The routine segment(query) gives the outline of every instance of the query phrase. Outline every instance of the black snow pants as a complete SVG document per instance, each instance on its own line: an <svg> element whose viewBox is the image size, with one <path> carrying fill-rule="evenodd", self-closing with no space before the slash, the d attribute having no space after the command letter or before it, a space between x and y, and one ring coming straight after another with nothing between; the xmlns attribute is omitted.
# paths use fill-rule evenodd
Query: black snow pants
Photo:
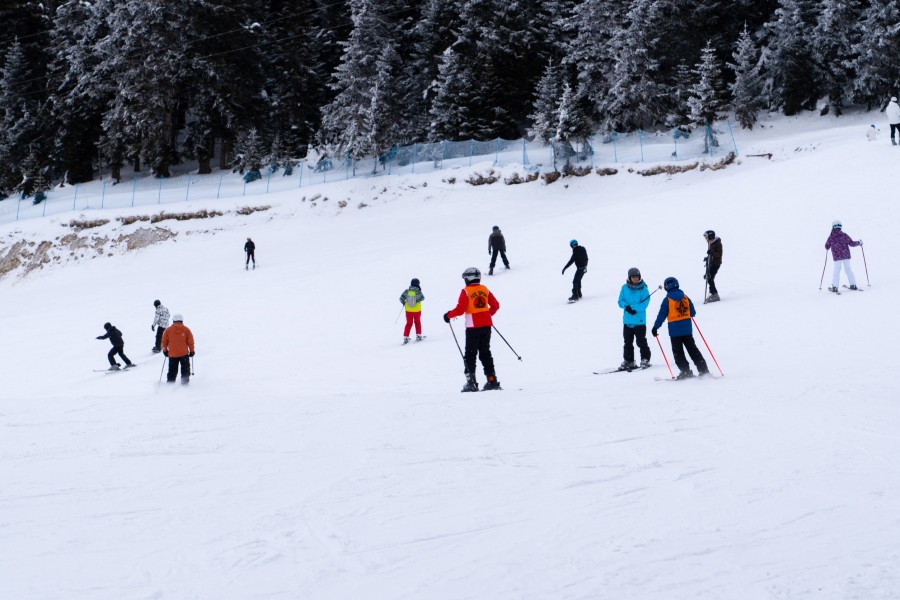
<svg viewBox="0 0 900 600"><path fill-rule="evenodd" d="M475 327L466 329L465 350L465 373L468 379L474 381L476 369L476 356L480 357L484 373L486 377L496 376L490 346L492 328L488 326L486 327Z"/></svg>
<svg viewBox="0 0 900 600"><path fill-rule="evenodd" d="M167 382L171 383L175 382L180 364L181 372L181 380L183 384L188 384L190 377L190 359L188 355L178 357L169 357L169 366L167 374Z"/></svg>
<svg viewBox="0 0 900 600"><path fill-rule="evenodd" d="M646 335L647 330L646 325L639 325L633 326L623 325L623 332L624 341L623 354L623 359L628 362L634 362L634 341L636 341L640 351L640 358L648 360L651 358L651 354Z"/></svg>
<svg viewBox="0 0 900 600"><path fill-rule="evenodd" d="M124 345L119 346L113 346L108 355L108 359L111 366L116 365L115 357L117 354L122 358L126 365L130 365L132 364L130 360L124 353Z"/></svg>
<svg viewBox="0 0 900 600"><path fill-rule="evenodd" d="M710 371L704 358L697 347L694 339L692 335L687 335L683 336L670 337L674 361L681 372L689 371L690 366L685 355L685 349L696 366L699 373L704 375Z"/></svg>

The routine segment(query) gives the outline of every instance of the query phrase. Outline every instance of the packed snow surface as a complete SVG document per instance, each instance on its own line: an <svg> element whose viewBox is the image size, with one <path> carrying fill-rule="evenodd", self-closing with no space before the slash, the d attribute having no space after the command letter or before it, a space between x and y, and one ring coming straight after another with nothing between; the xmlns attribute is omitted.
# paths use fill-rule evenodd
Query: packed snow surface
<svg viewBox="0 0 900 600"><path fill-rule="evenodd" d="M897 388L898 206L895 175L900 153L885 137L868 143L864 131L880 114L839 118L776 118L739 137L740 161L722 170L642 177L620 164L618 175L472 187L463 180L490 163L426 174L368 178L258 195L166 205L165 210L222 209L222 217L158 223L178 235L140 249L64 256L26 274L13 270L1 279L0 496L0 599L332 599L889 600L900 594L900 423ZM653 367L642 372L593 375L622 361L622 313L616 302L628 268L637 266L652 289L674 275L697 307L695 338L717 379L670 383L660 344L650 339ZM503 391L462 395L462 360L442 314L456 304L465 267L488 268L487 239L494 224L505 234L512 268L483 279L500 301L492 347ZM159 384L164 357L151 354L153 302L157 298L194 331L197 352L190 386ZM0 225L1 240L55 240L72 218L111 220L86 232L115 238L124 228L115 217L153 214L153 206L58 214ZM823 247L834 219L865 246L851 249L860 292L828 293L832 264ZM422 281L425 342L402 345L401 294L413 276ZM722 302L703 305L703 232L711 228L724 240L724 263L717 280ZM107 320L122 330L135 369L106 376L108 342L95 340ZM573 270L560 275L575 237L591 256L582 302L567 305ZM256 242L259 268L245 272L242 248L248 235ZM240 216L235 209L263 205L271 209ZM665 325L658 340L672 361ZM663 293L657 293L647 314L655 317ZM462 319L451 324L462 343Z"/></svg>

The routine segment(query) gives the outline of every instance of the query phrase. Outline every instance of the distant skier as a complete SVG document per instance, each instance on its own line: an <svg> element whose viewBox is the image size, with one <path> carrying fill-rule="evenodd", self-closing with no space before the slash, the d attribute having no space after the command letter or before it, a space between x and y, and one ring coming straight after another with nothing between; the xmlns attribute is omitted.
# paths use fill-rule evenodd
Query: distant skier
<svg viewBox="0 0 900 600"><path fill-rule="evenodd" d="M569 298L569 302L576 302L582 298L581 287L581 282L583 277L586 273L588 261L588 257L586 249L578 244L577 240L573 239L569 244L572 249L572 253L571 257L562 270L562 273L565 274L566 269L574 263L576 268L575 276L573 278L572 296Z"/></svg>
<svg viewBox="0 0 900 600"><path fill-rule="evenodd" d="M406 322L403 334L403 344L407 344L410 340L409 336L413 325L415 325L417 342L423 339L422 333L421 316L421 303L425 298L421 290L419 278L413 278L408 289L401 293L400 298L400 302L404 305L406 314Z"/></svg>
<svg viewBox="0 0 900 600"><path fill-rule="evenodd" d="M487 287L481 284L481 273L476 267L465 269L462 275L466 285L460 293L457 306L444 314L443 319L448 324L452 318L465 314L466 334L464 359L467 382L461 392L478 392L478 385L475 374L476 364L476 357L479 357L487 380L482 390L496 390L501 389L496 377L490 345L492 326L492 317L499 309L499 303Z"/></svg>
<svg viewBox="0 0 900 600"><path fill-rule="evenodd" d="M667 294L661 303L659 312L651 332L654 337L658 337L658 330L664 320L668 320L668 328L674 360L680 371L676 379L686 379L694 376L685 355L685 349L696 366L700 376L709 375L709 370L705 360L697 347L692 335L692 318L696 313L693 303L679 287L677 279L673 277L667 277L664 282L663 287Z"/></svg>
<svg viewBox="0 0 900 600"><path fill-rule="evenodd" d="M110 365L109 371L115 371L120 370L121 365L115 361L115 355L117 354L124 360L126 369L134 366L128 357L124 354L124 343L122 333L108 322L103 325L107 333L97 337L98 340L109 339L112 345L112 349L108 352L108 358Z"/></svg>
<svg viewBox="0 0 900 600"><path fill-rule="evenodd" d="M642 279L639 269L631 267L628 271L627 278L621 289L618 299L618 305L624 310L623 317L623 335L624 339L623 354L624 361L619 368L630 370L638 367L634 360L634 348L633 344L636 340L641 355L640 368L646 368L650 365L651 352L647 341L646 312L650 298L647 285Z"/></svg>
<svg viewBox="0 0 900 600"><path fill-rule="evenodd" d="M163 334L169 323L170 314L167 308L161 304L160 300L156 299L153 304L156 310L154 320L151 326L151 331L156 330L155 343L151 352L155 354L161 352L161 342Z"/></svg>
<svg viewBox="0 0 900 600"><path fill-rule="evenodd" d="M890 133L892 145L896 145L899 143L895 139L895 129L898 133L898 138L900 138L900 104L898 104L897 97L892 97L885 110L885 113L890 126Z"/></svg>
<svg viewBox="0 0 900 600"><path fill-rule="evenodd" d="M876 124L871 124L870 128L868 128L866 134L867 140L871 142L876 140L879 132L875 125Z"/></svg>
<svg viewBox="0 0 900 600"><path fill-rule="evenodd" d="M826 250L831 250L834 266L832 285L828 290L834 292L839 293L840 273L842 267L846 274L850 284L849 289L854 290L858 290L854 273L852 272L850 246L863 246L863 240L855 241L847 234L842 231L842 224L840 220L835 220L832 225L832 229L831 233L827 239L825 245Z"/></svg>
<svg viewBox="0 0 900 600"><path fill-rule="evenodd" d="M167 383L174 383L180 366L181 370L181 383L187 385L190 379L190 358L195 355L194 346L194 340L191 330L184 325L182 315L175 313L173 317L173 324L165 330L162 340L163 353L169 359L169 366L167 374Z"/></svg>
<svg viewBox="0 0 900 600"><path fill-rule="evenodd" d="M492 229L492 232L489 237L489 244L488 251L491 258L488 275L493 275L493 271L499 254L506 269L510 269L510 265L505 253L506 249L505 239L499 227L495 225Z"/></svg>
<svg viewBox="0 0 900 600"><path fill-rule="evenodd" d="M246 254L245 271L249 268L250 262L252 258L253 263L253 267L255 270L255 244L250 237L247 237L247 240L244 246L244 250Z"/></svg>
<svg viewBox="0 0 900 600"><path fill-rule="evenodd" d="M705 299L705 303L716 302L720 300L715 283L715 277L721 267L723 252L723 247L721 238L717 237L714 230L707 230L704 234L704 238L708 244L707 255L703 258L706 265L706 272L704 276L709 287L709 296Z"/></svg>

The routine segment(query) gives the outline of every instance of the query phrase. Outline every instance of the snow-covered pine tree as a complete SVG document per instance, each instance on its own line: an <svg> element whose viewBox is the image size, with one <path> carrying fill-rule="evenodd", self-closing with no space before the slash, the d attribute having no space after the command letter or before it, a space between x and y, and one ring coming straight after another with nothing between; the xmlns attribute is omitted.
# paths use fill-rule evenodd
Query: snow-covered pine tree
<svg viewBox="0 0 900 600"><path fill-rule="evenodd" d="M870 0L868 6L864 11L861 23L861 37L858 43L854 46L856 79L853 84L853 95L856 100L865 104L869 108L883 106L891 96L897 95L900 88L900 72L896 66L900 52L900 6L896 0Z"/></svg>
<svg viewBox="0 0 900 600"><path fill-rule="evenodd" d="M16 39L7 51L0 75L0 192L9 192L20 182L20 170L23 162L40 140L38 113L43 98L33 92L29 93L33 86L28 85L36 76L30 66L21 43Z"/></svg>
<svg viewBox="0 0 900 600"><path fill-rule="evenodd" d="M575 154L574 145L579 145L584 150L591 132L591 123L584 113L572 88L568 82L564 82L561 96L556 116L556 126L553 138L554 148L554 167L556 162L557 154L561 153L565 155L566 165L570 163L570 157Z"/></svg>
<svg viewBox="0 0 900 600"><path fill-rule="evenodd" d="M829 107L834 110L835 115L841 115L846 100L850 95L853 76L853 47L860 38L858 23L860 5L858 0L823 0L820 4L818 17L812 40L813 58L817 65L824 92L828 95Z"/></svg>
<svg viewBox="0 0 900 600"><path fill-rule="evenodd" d="M696 82L696 78L693 68L685 61L681 61L675 71L675 80L672 87L672 106L666 119L666 124L668 127L689 129L690 119L690 110L689 99L691 96L691 90Z"/></svg>
<svg viewBox="0 0 900 600"><path fill-rule="evenodd" d="M690 95L688 99L690 123L698 127L711 125L720 118L720 114L724 107L722 96L721 71L720 63L712 44L709 41L702 51L700 60L693 69L696 83L690 89Z"/></svg>
<svg viewBox="0 0 900 600"><path fill-rule="evenodd" d="M811 32L814 25L814 0L779 0L779 7L775 12L772 19L766 26L768 33L768 58L767 65L769 102L771 107L782 109L785 115L792 115L804 110L813 110L820 95L821 85L817 77L817 70L812 55Z"/></svg>
<svg viewBox="0 0 900 600"><path fill-rule="evenodd" d="M322 125L321 136L336 157L359 160L367 156L375 156L387 150L398 136L397 129L402 116L401 107L395 105L396 98L391 94L397 85L400 62L397 50L399 34L384 12L386 6L378 0L351 0L353 30L345 43L341 64L337 67L331 87L338 93L333 101L322 109ZM378 97L379 106L373 106L373 97Z"/></svg>
<svg viewBox="0 0 900 600"><path fill-rule="evenodd" d="M562 92L562 81L559 70L560 68L551 61L547 65L535 91L534 98L533 112L529 115L529 119L532 124L528 132L529 136L542 141L545 145L550 143L556 132L560 99Z"/></svg>
<svg viewBox="0 0 900 600"><path fill-rule="evenodd" d="M734 62L727 65L734 73L735 79L730 85L731 99L731 106L737 120L743 128L751 129L756 122L758 113L761 106L760 97L762 86L762 80L759 73L759 51L748 29L745 27L735 45L735 50L732 56Z"/></svg>
<svg viewBox="0 0 900 600"><path fill-rule="evenodd" d="M657 58L662 52L662 42L657 33L661 21L665 16L659 12L656 0L631 0L625 22L625 26L617 31L611 43L616 58L611 73L611 84L607 95L597 108L605 127L610 130L629 131L641 128L648 128L665 118L663 88L659 82L659 63Z"/></svg>
<svg viewBox="0 0 900 600"><path fill-rule="evenodd" d="M263 162L263 158L266 153L264 143L255 126L245 130L240 130L237 135L233 168L245 177L245 182L250 182L261 178L261 170Z"/></svg>

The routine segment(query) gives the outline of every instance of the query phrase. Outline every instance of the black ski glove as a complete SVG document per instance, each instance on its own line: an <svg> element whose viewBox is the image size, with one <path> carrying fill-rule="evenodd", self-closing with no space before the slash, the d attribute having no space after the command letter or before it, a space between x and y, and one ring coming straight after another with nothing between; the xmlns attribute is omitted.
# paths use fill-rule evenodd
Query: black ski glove
<svg viewBox="0 0 900 600"><path fill-rule="evenodd" d="M155 325L151 325L151 331L155 331Z"/></svg>
<svg viewBox="0 0 900 600"><path fill-rule="evenodd" d="M657 337L658 335L658 330L655 326L651 329L651 333L653 337Z"/></svg>
<svg viewBox="0 0 900 600"><path fill-rule="evenodd" d="M96 339L99 340L103 339L102 336L97 336Z"/></svg>
<svg viewBox="0 0 900 600"><path fill-rule="evenodd" d="M562 274L564 275L566 270L565 268L563 269L562 270Z"/></svg>
<svg viewBox="0 0 900 600"><path fill-rule="evenodd" d="M194 357L195 353L194 351L190 351L189 353L189 357Z"/></svg>
<svg viewBox="0 0 900 600"><path fill-rule="evenodd" d="M446 323L450 323L450 320L449 313L444 313L443 318L444 322Z"/></svg>
<svg viewBox="0 0 900 600"><path fill-rule="evenodd" d="M163 353L165 357L168 357L169 355L168 350L163 350Z"/></svg>
<svg viewBox="0 0 900 600"><path fill-rule="evenodd" d="M638 311L634 310L630 305L625 307L625 311L629 314L634 315L638 313L636 312Z"/></svg>

